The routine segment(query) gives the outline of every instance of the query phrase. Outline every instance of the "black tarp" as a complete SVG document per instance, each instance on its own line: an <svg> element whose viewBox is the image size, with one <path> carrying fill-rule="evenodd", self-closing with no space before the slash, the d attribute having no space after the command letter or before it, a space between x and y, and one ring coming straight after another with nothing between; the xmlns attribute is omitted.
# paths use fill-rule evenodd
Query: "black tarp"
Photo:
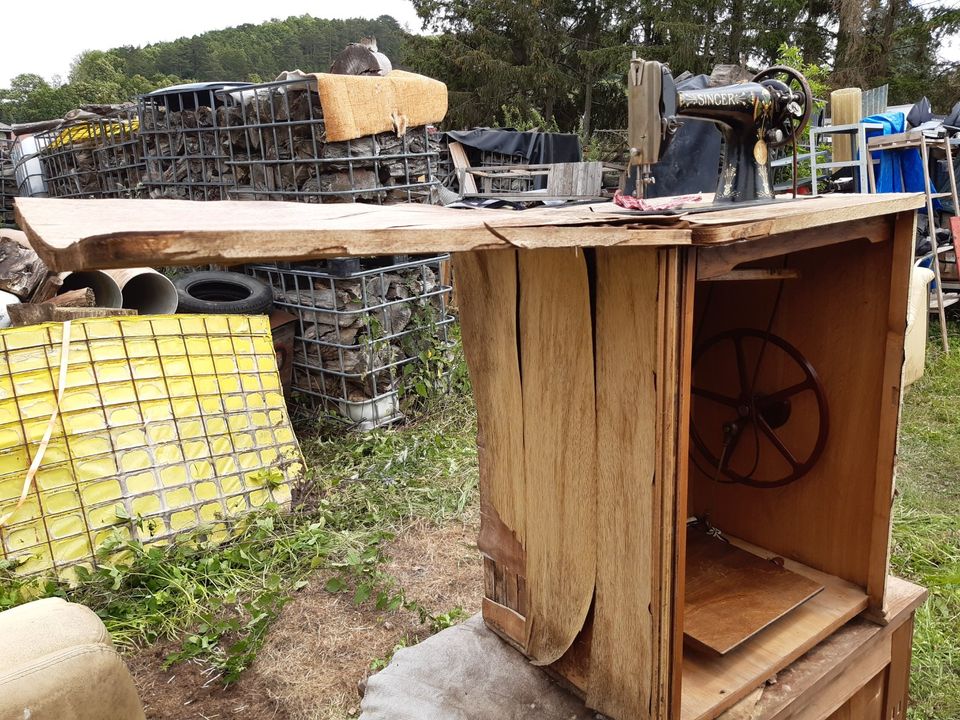
<svg viewBox="0 0 960 720"><path fill-rule="evenodd" d="M547 164L573 162L580 162L582 158L582 151L579 137L575 134L547 133L536 131L518 131L510 129L497 129L478 128L466 131L447 131L446 136L452 141L458 142L466 147L469 160L474 167L481 166L480 152L494 152L506 155L522 157L526 164ZM537 176L535 187L540 190L546 187L546 176Z"/></svg>

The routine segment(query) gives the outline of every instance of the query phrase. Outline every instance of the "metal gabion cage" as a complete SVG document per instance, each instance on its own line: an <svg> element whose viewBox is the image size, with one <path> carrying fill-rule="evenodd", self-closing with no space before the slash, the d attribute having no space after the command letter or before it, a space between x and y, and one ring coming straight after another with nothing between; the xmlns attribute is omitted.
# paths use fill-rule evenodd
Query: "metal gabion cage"
<svg viewBox="0 0 960 720"><path fill-rule="evenodd" d="M201 200L228 200L227 188L234 186L234 179L227 175L218 130L222 107L216 91L226 88L242 87L243 83L203 83L165 88L143 96L139 100L138 111L145 166L143 183L150 198L163 198Z"/></svg>
<svg viewBox="0 0 960 720"><path fill-rule="evenodd" d="M127 198L139 196L144 165L138 131L139 123L134 106L116 109L106 116L79 119L37 135L43 147L39 154L49 196L63 198Z"/></svg>
<svg viewBox="0 0 960 720"><path fill-rule="evenodd" d="M508 194L528 192L536 189L536 178L531 175L518 177L504 178L490 178L490 192ZM524 165L530 162L521 155L514 155L485 150L480 152L480 167L501 167L515 165Z"/></svg>
<svg viewBox="0 0 960 720"><path fill-rule="evenodd" d="M132 106L116 118L100 120L100 141L95 150L96 163L102 198L136 198L145 196L142 183L145 167L142 142L139 133L140 122L136 108Z"/></svg>
<svg viewBox="0 0 960 720"><path fill-rule="evenodd" d="M306 266L248 265L247 272L273 287L275 306L296 316L293 368L293 388L309 407L367 430L402 419L402 401L409 392L422 392L424 379L429 374L435 383L444 356L450 352L449 326L455 321L448 313L447 302L451 288L441 281L441 266L450 256L440 255L414 259L404 258L339 259ZM441 362L435 367L430 364L430 356Z"/></svg>
<svg viewBox="0 0 960 720"><path fill-rule="evenodd" d="M0 227L16 227L13 204L14 199L17 195L17 186L14 171L14 165L12 157L12 152L14 141L11 137L7 137L0 131Z"/></svg>
<svg viewBox="0 0 960 720"><path fill-rule="evenodd" d="M216 112L221 124L221 146L227 155L228 174L236 182L229 191L231 199L296 201L317 203L344 202L392 203L399 202L435 203L439 183L437 176L440 136L426 127L409 128L402 136L390 132L339 142L328 141L316 82L311 77L255 85L236 90L223 90L217 94L223 106Z"/></svg>

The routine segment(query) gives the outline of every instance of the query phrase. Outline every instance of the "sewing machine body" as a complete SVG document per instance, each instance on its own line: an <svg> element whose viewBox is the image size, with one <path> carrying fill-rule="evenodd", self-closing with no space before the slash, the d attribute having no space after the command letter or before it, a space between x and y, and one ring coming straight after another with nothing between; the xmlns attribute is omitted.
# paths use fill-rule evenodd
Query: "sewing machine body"
<svg viewBox="0 0 960 720"><path fill-rule="evenodd" d="M635 192L642 197L644 187L653 182L650 167L659 162L684 119L714 122L723 134L724 151L714 203L744 202L773 199L768 148L783 145L798 137L809 117L812 100L809 89L802 75L789 68L772 68L759 74L749 83L695 90L678 91L668 68L658 62L633 59L628 80L630 169L639 168ZM786 83L776 75L787 75Z"/></svg>

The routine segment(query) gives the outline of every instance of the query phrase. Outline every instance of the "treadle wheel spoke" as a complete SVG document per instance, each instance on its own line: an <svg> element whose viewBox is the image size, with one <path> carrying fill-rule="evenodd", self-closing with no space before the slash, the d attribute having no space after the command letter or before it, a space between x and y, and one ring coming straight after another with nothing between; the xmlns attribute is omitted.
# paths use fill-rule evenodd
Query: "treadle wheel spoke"
<svg viewBox="0 0 960 720"><path fill-rule="evenodd" d="M757 415L756 420L761 429L778 451L790 464L794 471L798 469L801 465L772 429L762 416Z"/></svg>
<svg viewBox="0 0 960 720"><path fill-rule="evenodd" d="M738 399L716 393L716 392L697 387L692 387L691 392L697 396L724 405L735 407L739 405Z"/></svg>
<svg viewBox="0 0 960 720"><path fill-rule="evenodd" d="M816 386L812 379L808 378L802 382L763 396L762 401L769 403L776 403L787 399L806 390L815 390Z"/></svg>

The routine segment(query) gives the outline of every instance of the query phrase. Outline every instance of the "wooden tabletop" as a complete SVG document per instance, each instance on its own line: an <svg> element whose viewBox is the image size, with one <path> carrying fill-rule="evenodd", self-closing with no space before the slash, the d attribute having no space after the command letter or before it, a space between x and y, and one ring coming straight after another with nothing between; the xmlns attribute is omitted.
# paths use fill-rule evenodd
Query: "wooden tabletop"
<svg viewBox="0 0 960 720"><path fill-rule="evenodd" d="M922 193L869 195L837 194L753 207L732 207L712 212L669 215L643 215L623 210L611 202L525 210L468 210L426 205L311 204L276 202L149 200L16 198L16 219L45 263L54 271L125 267L226 264L261 261L298 261L328 257L431 253L477 249L630 245L665 246L726 243L915 209L925 204Z"/></svg>

